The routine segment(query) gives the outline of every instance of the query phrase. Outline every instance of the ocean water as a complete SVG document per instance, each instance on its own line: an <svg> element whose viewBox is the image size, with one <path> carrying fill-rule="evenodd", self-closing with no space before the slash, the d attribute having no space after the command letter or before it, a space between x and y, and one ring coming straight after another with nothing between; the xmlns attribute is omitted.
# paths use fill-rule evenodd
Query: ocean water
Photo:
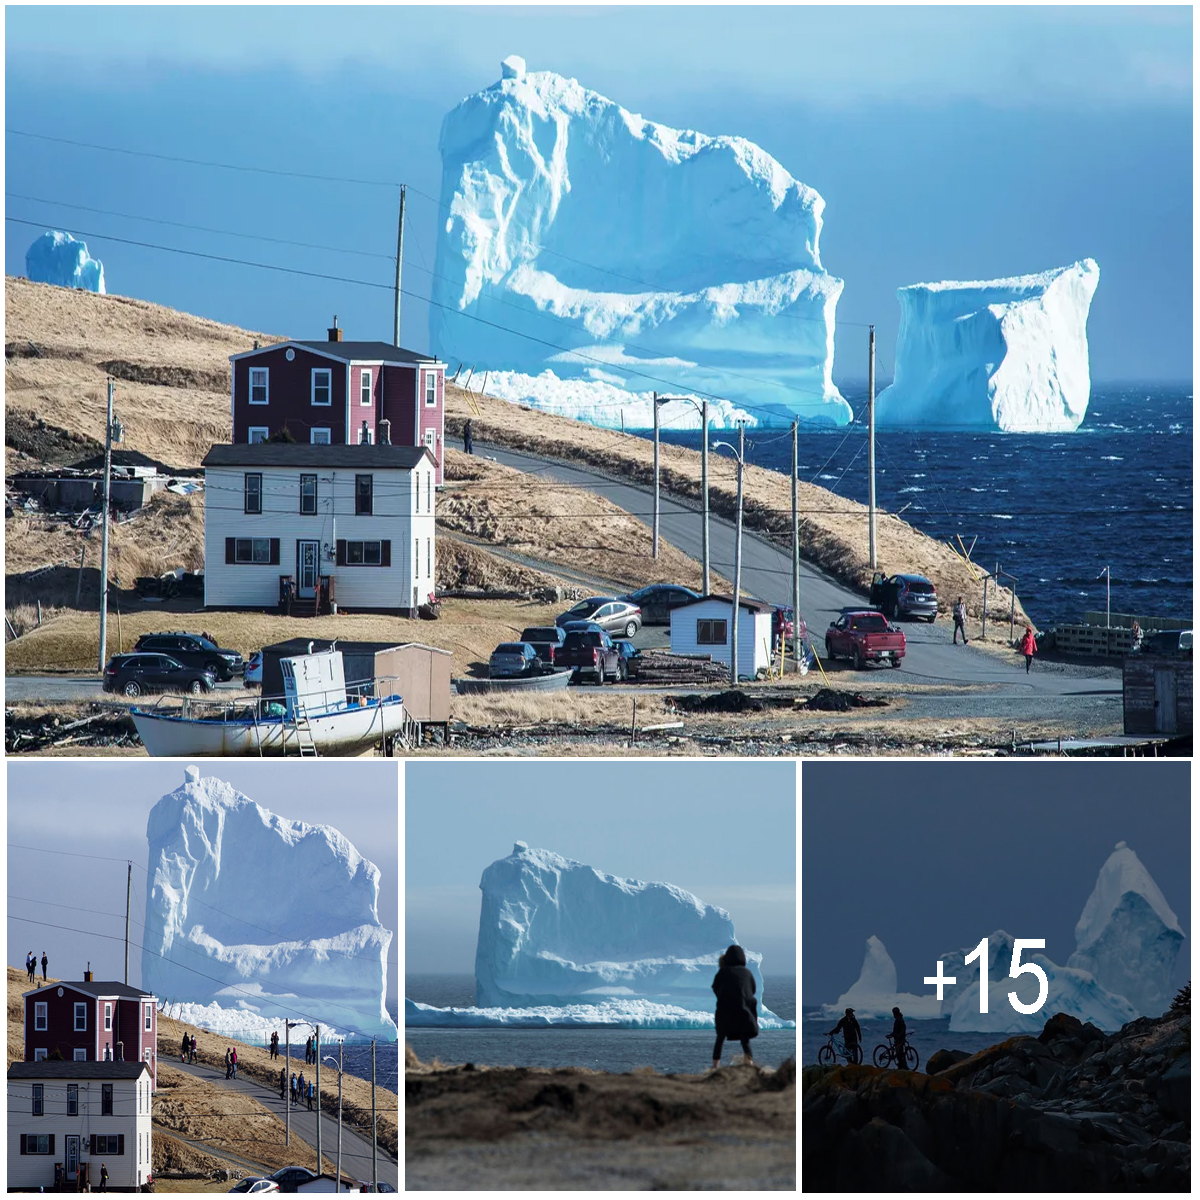
<svg viewBox="0 0 1200 1200"><path fill-rule="evenodd" d="M924 1070L930 1055L941 1049L954 1049L973 1054L1005 1040L1012 1035L995 1033L953 1032L949 1030L950 1017L933 1020L915 1020L906 1017L908 1040L917 1049L919 1056L919 1070ZM837 1023L838 1017L820 1017L818 1009L805 1007L801 1024L802 1052L801 1065L808 1066L817 1064L819 1050L828 1040L827 1031ZM893 1029L891 1020L859 1020L863 1035L864 1063L870 1064L877 1046L886 1044L886 1036Z"/></svg>
<svg viewBox="0 0 1200 1200"><path fill-rule="evenodd" d="M942 542L961 536L976 562L990 571L998 564L1018 579L1016 594L1039 627L1081 620L1084 611L1105 610L1105 581L1098 578L1106 564L1112 569L1112 611L1188 618L1192 611L1192 389L1190 385L1094 386L1085 421L1074 434L1009 434L956 431L878 431L876 441L877 503ZM865 504L867 497L866 423L838 430L801 429L798 455L800 478ZM748 462L786 473L790 472L790 432L747 433ZM700 433L663 430L663 440L698 448ZM856 413L865 412L866 389L846 386L841 390Z"/></svg>
<svg viewBox="0 0 1200 1200"><path fill-rule="evenodd" d="M404 1030L405 1041L423 1061L437 1056L446 1062L473 1062L477 1064L550 1067L577 1066L612 1072L628 1072L640 1066L651 1066L661 1073L693 1073L711 1066L712 1030L655 1030L592 1028L524 1028L434 1029L417 1028ZM409 999L441 1007L474 1005L474 979L470 975L406 975L404 992ZM796 1053L796 1029L764 1031L751 1043L755 1059L773 1067ZM782 1019L796 1020L796 977L765 975L764 986L766 1005ZM742 1054L736 1043L731 1051L727 1043L721 1060L728 1064Z"/></svg>
<svg viewBox="0 0 1200 1200"><path fill-rule="evenodd" d="M396 1092L398 1088L399 1042L380 1042L376 1044L375 1078L378 1086ZM371 1043L346 1041L343 1046L343 1067L347 1075L354 1075L369 1082L371 1078ZM323 1041L321 1046L323 1085L326 1077L336 1083L336 1067L324 1060L328 1057L338 1058L338 1044ZM310 1072L304 1062L304 1037L291 1045L291 1063L296 1070L304 1070L307 1079ZM398 1022L399 1018L396 1005L389 1000L387 1010L392 1019ZM280 1049L281 1066L285 1046L281 1042ZM305 1029L303 1033L307 1036L310 1031Z"/></svg>

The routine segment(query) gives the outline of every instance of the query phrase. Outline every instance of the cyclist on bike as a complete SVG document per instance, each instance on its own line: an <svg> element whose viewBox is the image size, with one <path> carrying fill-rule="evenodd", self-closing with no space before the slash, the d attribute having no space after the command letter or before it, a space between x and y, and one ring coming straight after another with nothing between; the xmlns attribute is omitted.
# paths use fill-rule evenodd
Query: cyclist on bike
<svg viewBox="0 0 1200 1200"><path fill-rule="evenodd" d="M851 1062L860 1060L859 1047L861 1040L861 1030L854 1014L854 1008L847 1007L844 1016L827 1036L832 1036L841 1032L845 1043L848 1056Z"/></svg>
<svg viewBox="0 0 1200 1200"><path fill-rule="evenodd" d="M893 1007L892 1011L894 1016L893 1033L894 1064L897 1069L906 1069L906 1025L901 1010L897 1007Z"/></svg>

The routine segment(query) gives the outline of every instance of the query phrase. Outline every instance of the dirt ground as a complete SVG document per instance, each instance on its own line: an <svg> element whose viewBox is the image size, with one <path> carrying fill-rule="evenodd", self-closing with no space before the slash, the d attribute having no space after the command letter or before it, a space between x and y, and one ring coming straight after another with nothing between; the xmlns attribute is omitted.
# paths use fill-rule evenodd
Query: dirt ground
<svg viewBox="0 0 1200 1200"><path fill-rule="evenodd" d="M791 1059L778 1072L744 1064L698 1075L660 1075L648 1068L619 1076L580 1068L549 1069L427 1066L406 1053L405 1190L795 1190L796 1112L795 1064Z"/></svg>

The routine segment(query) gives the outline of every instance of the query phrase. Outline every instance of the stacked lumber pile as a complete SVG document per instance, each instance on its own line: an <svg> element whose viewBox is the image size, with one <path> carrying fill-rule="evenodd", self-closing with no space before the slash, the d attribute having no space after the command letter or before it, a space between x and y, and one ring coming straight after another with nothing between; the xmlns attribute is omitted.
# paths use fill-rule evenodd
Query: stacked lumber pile
<svg viewBox="0 0 1200 1200"><path fill-rule="evenodd" d="M699 685L728 682L729 677L729 667L706 658L681 655L664 651L644 650L628 662L628 678L630 682L664 685Z"/></svg>

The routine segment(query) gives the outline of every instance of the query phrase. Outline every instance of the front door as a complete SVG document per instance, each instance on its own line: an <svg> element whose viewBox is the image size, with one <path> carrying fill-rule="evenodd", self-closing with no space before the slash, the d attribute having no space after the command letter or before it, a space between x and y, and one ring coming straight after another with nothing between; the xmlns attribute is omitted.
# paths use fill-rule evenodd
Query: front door
<svg viewBox="0 0 1200 1200"><path fill-rule="evenodd" d="M319 541L299 540L297 544L298 550L298 595L303 598L312 598L315 594L319 570L319 551L320 545Z"/></svg>
<svg viewBox="0 0 1200 1200"><path fill-rule="evenodd" d="M78 1175L80 1140L79 1135L66 1135L66 1153L65 1166L67 1180L75 1181Z"/></svg>
<svg viewBox="0 0 1200 1200"><path fill-rule="evenodd" d="M1155 711L1155 733L1177 733L1177 720L1175 678L1175 672L1169 669L1154 669Z"/></svg>

